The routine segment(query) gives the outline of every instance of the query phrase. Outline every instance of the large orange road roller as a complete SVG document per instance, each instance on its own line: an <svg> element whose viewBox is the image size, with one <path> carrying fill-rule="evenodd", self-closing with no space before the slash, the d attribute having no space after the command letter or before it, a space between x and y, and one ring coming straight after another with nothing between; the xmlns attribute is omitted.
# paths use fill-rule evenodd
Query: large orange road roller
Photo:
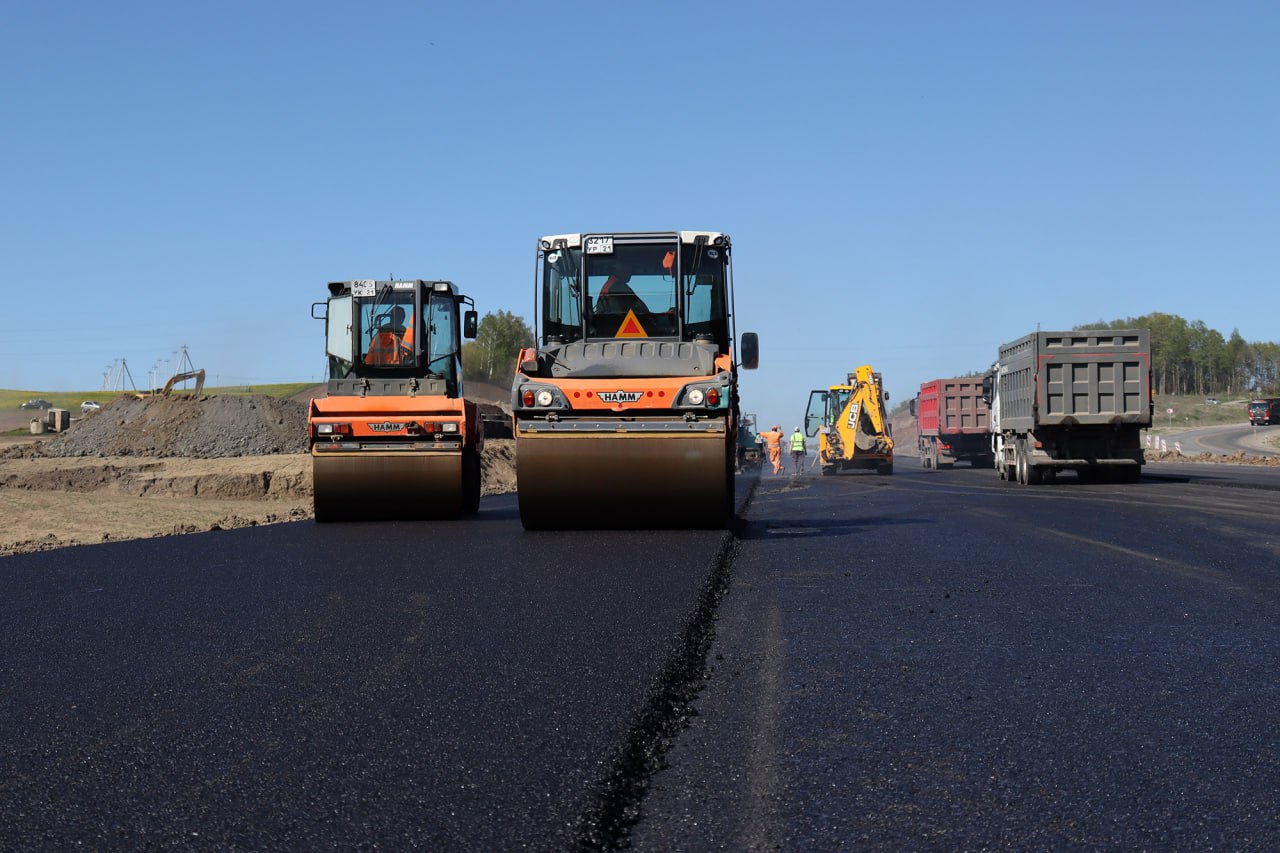
<svg viewBox="0 0 1280 853"><path fill-rule="evenodd" d="M544 237L537 242L537 347L524 349L518 357L512 392L519 511L524 528L723 527L732 517L734 509L734 467L739 417L737 369L757 367L759 342L755 333L744 333L736 354L730 236L715 232L673 232L573 234Z"/></svg>
<svg viewBox="0 0 1280 853"><path fill-rule="evenodd" d="M329 299L312 305L312 316L325 320L329 376L326 396L312 399L309 415L310 449L313 465L314 509L317 522L366 519L452 517L478 511L480 495L480 456L483 434L476 405L463 399L461 337L476 337L477 312L462 308L474 304L448 281L401 280L389 281L359 280L329 283Z"/></svg>

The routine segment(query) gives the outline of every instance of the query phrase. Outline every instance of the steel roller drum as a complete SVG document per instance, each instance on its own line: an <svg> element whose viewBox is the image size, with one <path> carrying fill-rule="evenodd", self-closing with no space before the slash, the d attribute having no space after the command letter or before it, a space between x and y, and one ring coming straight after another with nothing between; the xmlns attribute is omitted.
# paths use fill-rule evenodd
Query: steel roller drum
<svg viewBox="0 0 1280 853"><path fill-rule="evenodd" d="M440 453L385 452L319 453L313 452L314 509L316 521L367 520L455 517L462 515L464 497L462 452Z"/></svg>
<svg viewBox="0 0 1280 853"><path fill-rule="evenodd" d="M575 528L725 527L733 512L733 478L723 432L709 435L598 435L520 435L517 439L517 487L521 520L526 529Z"/></svg>

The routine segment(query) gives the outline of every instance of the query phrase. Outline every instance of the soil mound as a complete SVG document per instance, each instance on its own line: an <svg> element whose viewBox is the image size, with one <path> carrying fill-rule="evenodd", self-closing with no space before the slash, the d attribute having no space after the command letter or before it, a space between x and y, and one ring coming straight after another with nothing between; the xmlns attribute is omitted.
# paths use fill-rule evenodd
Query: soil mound
<svg viewBox="0 0 1280 853"><path fill-rule="evenodd" d="M58 437L41 444L42 456L122 456L215 458L307 452L307 406L302 402L259 395L206 396L195 399L165 398L118 398Z"/></svg>

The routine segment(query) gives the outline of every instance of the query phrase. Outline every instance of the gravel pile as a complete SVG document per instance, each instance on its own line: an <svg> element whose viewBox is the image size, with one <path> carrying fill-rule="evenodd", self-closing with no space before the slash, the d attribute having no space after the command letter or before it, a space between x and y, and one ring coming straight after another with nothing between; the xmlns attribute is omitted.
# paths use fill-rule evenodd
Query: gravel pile
<svg viewBox="0 0 1280 853"><path fill-rule="evenodd" d="M258 395L205 396L197 399L161 398L140 399L118 398L93 415L79 421L65 433L43 443L42 456L126 456L212 458L307 452L307 404Z"/></svg>

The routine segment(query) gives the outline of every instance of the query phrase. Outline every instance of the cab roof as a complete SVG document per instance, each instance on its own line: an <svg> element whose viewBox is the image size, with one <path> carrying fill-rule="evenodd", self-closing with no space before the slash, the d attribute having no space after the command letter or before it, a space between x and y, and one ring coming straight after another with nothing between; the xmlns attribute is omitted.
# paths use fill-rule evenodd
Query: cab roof
<svg viewBox="0 0 1280 853"><path fill-rule="evenodd" d="M412 287L421 286L430 291L445 292L455 297L461 296L458 289L452 282L441 280L423 280L419 279L405 280L354 280L329 282L328 287L332 296L339 296L350 292L354 283L372 281L380 291L386 286L401 285L400 289L412 289Z"/></svg>
<svg viewBox="0 0 1280 853"><path fill-rule="evenodd" d="M714 243L718 237L725 243L729 242L729 236L722 232L700 231L638 232L610 232L602 231L542 236L538 241L539 248L548 248L554 246L561 240L567 248L581 248L584 237L589 235L612 236L618 238L668 238L676 236L682 244L694 244L699 237L704 237L708 243Z"/></svg>

